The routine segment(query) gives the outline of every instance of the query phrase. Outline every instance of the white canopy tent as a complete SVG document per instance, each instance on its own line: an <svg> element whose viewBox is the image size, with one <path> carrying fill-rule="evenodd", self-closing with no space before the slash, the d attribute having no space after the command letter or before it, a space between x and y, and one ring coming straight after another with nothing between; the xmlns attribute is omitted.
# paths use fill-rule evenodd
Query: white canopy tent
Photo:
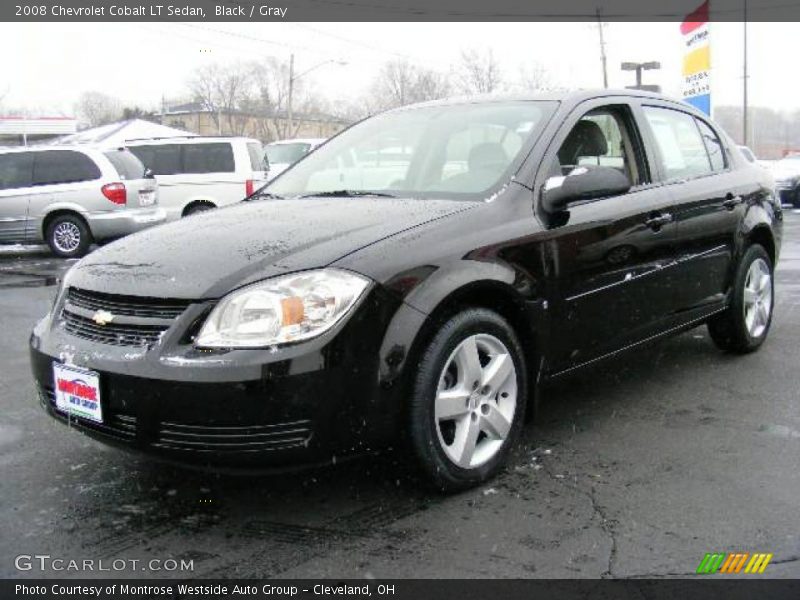
<svg viewBox="0 0 800 600"><path fill-rule="evenodd" d="M178 137L190 137L198 135L182 130L139 119L133 119L96 127L58 138L49 143L56 144L84 144L105 147L121 147L133 140L144 139Z"/></svg>

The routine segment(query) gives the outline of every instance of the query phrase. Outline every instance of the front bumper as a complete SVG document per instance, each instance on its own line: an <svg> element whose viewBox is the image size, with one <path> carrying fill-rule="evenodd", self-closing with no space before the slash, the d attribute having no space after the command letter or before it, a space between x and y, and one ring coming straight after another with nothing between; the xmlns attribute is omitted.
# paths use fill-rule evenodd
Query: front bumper
<svg viewBox="0 0 800 600"><path fill-rule="evenodd" d="M111 345L77 337L66 331L58 318L46 317L36 326L31 337L31 363L41 406L51 416L105 443L121 446L173 462L214 469L266 471L328 462L333 458L362 453L385 443L394 427L396 414L389 410L378 381L378 357L385 327L398 304L375 288L350 317L322 337L285 348L202 352L183 342L186 329L208 311L209 305L193 304L159 342L146 349ZM99 373L103 424L68 416L55 408L53 362L67 362Z"/></svg>
<svg viewBox="0 0 800 600"><path fill-rule="evenodd" d="M167 220L167 213L162 207L148 207L146 208L135 208L91 214L87 215L87 221L94 238L99 240L120 237L163 223Z"/></svg>

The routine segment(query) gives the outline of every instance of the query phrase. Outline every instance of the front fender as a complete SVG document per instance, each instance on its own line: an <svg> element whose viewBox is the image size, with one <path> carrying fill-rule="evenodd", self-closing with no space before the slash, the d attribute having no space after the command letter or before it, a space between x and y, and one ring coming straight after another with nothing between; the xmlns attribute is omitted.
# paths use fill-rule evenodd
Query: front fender
<svg viewBox="0 0 800 600"><path fill-rule="evenodd" d="M430 266L419 268L411 272L398 275L384 285L389 291L402 297L403 303L391 320L380 350L380 366L379 375L383 385L391 385L404 371L413 347L434 313L454 303L472 298L478 293L484 297L496 295L498 305L512 303L520 307L522 314L539 309L543 305L538 300L540 293L537 283L527 275L515 270L511 265L501 262L487 262L465 259L436 267ZM534 328L535 317L526 313L525 320Z"/></svg>

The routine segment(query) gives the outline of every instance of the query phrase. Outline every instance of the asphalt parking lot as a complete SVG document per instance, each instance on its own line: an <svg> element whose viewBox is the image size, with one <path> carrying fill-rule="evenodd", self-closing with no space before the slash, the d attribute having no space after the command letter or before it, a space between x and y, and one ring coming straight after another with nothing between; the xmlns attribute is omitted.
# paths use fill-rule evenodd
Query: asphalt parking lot
<svg viewBox="0 0 800 600"><path fill-rule="evenodd" d="M447 498L422 490L414 475L395 455L367 458L326 469L279 476L248 478L199 474L165 466L103 446L47 418L37 406L28 365L28 332L52 302L57 275L69 266L40 249L0 250L0 400L0 522L0 577L80 576L185 577L191 574L126 568L123 572L82 573L14 569L16 555L43 554L66 559L192 559L195 577L539 577L546 578L691 576L706 552L766 552L775 554L764 576L800 577L798 513L800 494L800 359L800 215L787 210L784 245L777 275L777 304L770 338L759 352L744 357L724 356L713 346L704 328L602 365L548 388L538 423L528 426L510 468L490 485Z"/></svg>

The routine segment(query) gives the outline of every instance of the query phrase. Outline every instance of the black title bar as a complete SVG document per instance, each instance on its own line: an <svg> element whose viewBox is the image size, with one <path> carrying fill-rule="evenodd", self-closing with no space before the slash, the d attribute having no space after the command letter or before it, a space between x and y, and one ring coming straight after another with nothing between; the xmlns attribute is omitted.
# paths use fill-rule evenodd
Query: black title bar
<svg viewBox="0 0 800 600"><path fill-rule="evenodd" d="M667 3L636 0L573 0L569 1L515 0L177 0L4 0L0 5L0 21L88 22L249 21L255 22L294 21L342 22L397 21L434 22L469 21L587 21L599 19L606 21L682 21L702 4L702 0L671 0ZM711 0L709 16L711 21L800 21L800 3L780 0Z"/></svg>

